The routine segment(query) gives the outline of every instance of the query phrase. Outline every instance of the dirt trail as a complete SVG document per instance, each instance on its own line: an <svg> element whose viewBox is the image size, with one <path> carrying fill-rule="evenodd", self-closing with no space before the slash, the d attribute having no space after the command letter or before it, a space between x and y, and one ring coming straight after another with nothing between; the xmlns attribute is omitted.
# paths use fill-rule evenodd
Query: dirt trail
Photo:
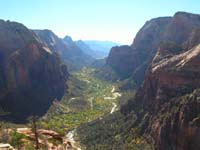
<svg viewBox="0 0 200 150"><path fill-rule="evenodd" d="M112 103L113 105L113 106L110 113L111 115L114 111L115 113L116 107L117 109L117 104L116 103Z"/></svg>
<svg viewBox="0 0 200 150"><path fill-rule="evenodd" d="M111 91L112 95L112 97L104 97L105 100L114 100L118 98L119 97L121 97L121 93L117 92L115 92L115 88L114 85ZM113 104L112 102L113 106L110 112L110 114L111 114L116 111L117 107L117 104L113 102Z"/></svg>

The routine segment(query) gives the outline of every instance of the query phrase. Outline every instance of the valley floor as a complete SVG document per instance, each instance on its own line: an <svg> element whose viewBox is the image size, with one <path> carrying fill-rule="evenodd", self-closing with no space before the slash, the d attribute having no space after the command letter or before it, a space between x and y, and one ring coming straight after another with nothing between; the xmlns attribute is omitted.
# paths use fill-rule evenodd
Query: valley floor
<svg viewBox="0 0 200 150"><path fill-rule="evenodd" d="M119 82L113 83L94 77L95 69L84 67L81 71L73 73L68 80L68 89L63 97L61 101L55 100L47 112L37 123L39 135L39 141L41 145L49 147L48 149L54 148L61 149L64 147L68 149L80 150L89 149L108 149L119 144L121 145L121 149L128 148L144 148L144 139L139 137L135 136L135 129L127 127L125 131L124 125L126 125L124 116L118 111L121 105L125 103L129 99L134 96L133 90L128 91L120 90L120 84L125 84ZM35 143L34 137L34 133L32 132L30 124L17 126L16 127L12 126L6 127L9 131L8 135L13 139L18 141L25 141L22 147L26 147L26 146L34 148ZM15 147L20 145L15 141L14 146L12 142L8 142ZM131 121L135 120L133 115ZM113 141L117 144L112 145ZM131 125L131 122L126 122ZM121 144L125 140L127 141Z"/></svg>
<svg viewBox="0 0 200 150"><path fill-rule="evenodd" d="M120 97L123 95L119 92L117 92L117 87L115 84L102 80L98 79L93 76L95 69L89 68L83 68L81 71L74 73L69 82L68 81L69 88L65 95L61 101L55 101L52 106L49 110L47 114L41 119L40 123L43 128L50 129L58 132L61 134L66 135L72 143L75 143L77 139L76 132L76 128L82 124L87 123L93 121L97 119L102 119L103 116L114 113L119 108L119 104L118 97Z"/></svg>
<svg viewBox="0 0 200 150"><path fill-rule="evenodd" d="M73 73L70 77L68 81L68 89L63 97L61 101L55 100L52 105L47 112L37 123L39 129L43 130L42 134L39 136L41 137L40 141L43 143L42 141L46 141L50 147L56 144L57 148L61 145L67 146L77 150L85 149L85 145L82 144L82 137L78 136L77 128L80 128L82 125L102 120L107 116L113 115L119 109L121 104L120 99L129 99L123 96L130 96L130 93L123 94L125 93L119 89L119 83L113 83L94 77L95 69L84 67L81 71ZM24 125L18 127L14 127L17 132L22 129L26 129L27 133L18 133L25 135L27 140L34 139L33 135L30 131L30 126ZM48 140L49 136L43 135L44 131L46 135L54 133L54 131L61 136L64 143L60 143L59 139L50 136L50 141L42 140L45 136Z"/></svg>

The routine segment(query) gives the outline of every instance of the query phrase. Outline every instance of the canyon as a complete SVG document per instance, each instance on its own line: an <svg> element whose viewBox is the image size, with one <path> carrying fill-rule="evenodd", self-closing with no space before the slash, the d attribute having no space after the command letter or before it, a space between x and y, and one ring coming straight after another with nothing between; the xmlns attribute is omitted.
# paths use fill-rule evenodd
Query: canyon
<svg viewBox="0 0 200 150"><path fill-rule="evenodd" d="M74 41L68 36L62 39L57 36L50 30L31 30L19 23L0 20L0 107L4 112L9 114L0 116L1 120L24 123L29 116L39 116L38 123L42 127L38 131L50 132L63 137L76 149L98 150L107 149L111 149L128 150L132 149L159 150L199 150L200 146L199 142L200 138L200 15L184 12L177 12L171 17L160 17L148 20L138 32L133 42L130 46L126 45L112 47L107 58L96 60L97 57L101 57L102 53L95 53L94 47L88 44L89 41ZM27 126L26 122L23 126Z"/></svg>

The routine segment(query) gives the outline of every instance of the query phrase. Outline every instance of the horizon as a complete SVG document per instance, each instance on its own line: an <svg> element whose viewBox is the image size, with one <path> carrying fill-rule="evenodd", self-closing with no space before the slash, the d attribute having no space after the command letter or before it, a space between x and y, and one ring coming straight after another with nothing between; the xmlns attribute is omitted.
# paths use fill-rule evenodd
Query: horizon
<svg viewBox="0 0 200 150"><path fill-rule="evenodd" d="M18 22L23 24L27 27L31 29L48 29L52 31L61 38L65 37L66 35L70 36L74 40L87 40L110 41L115 42L121 44L125 44L130 45L133 41L136 34L143 25L149 20L156 17L173 16L177 12L182 11L197 14L200 12L198 7L200 3L193 0L192 1L180 0L175 1L171 0L163 2L156 0L150 2L146 0L139 1L139 0L134 1L130 0L120 0L116 1L112 0L108 1L104 0L98 1L100 0L93 1L87 0L83 1L79 0L57 0L59 1L51 0L28 0L30 1L22 0L20 2L20 4L18 0L13 0L11 1L6 1L2 2L1 6L1 10L0 19L13 21ZM170 5L173 4L173 7Z"/></svg>

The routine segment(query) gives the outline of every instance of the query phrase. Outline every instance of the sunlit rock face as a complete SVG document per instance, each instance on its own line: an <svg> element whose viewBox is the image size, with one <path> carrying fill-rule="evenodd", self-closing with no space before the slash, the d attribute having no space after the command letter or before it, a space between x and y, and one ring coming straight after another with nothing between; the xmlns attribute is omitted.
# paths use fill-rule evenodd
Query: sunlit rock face
<svg viewBox="0 0 200 150"><path fill-rule="evenodd" d="M200 46L199 44L188 50L184 50L180 53L172 55L171 56L171 52L165 53L165 57L159 61L156 61L159 55L163 49L159 49L150 68L148 73L145 78L144 84L141 91L138 94L137 100L142 100L143 108L149 112L149 125L147 131L149 133L153 136L156 142L157 149L161 150L176 149L186 150L190 149L194 149L196 150L200 148L200 146L197 141L200 137L199 128L200 101L200 91L195 89L200 88Z"/></svg>
<svg viewBox="0 0 200 150"><path fill-rule="evenodd" d="M161 42L170 42L175 44L178 46L183 46L183 48L190 48L194 45L192 43L199 43L200 22L199 15L196 15L183 12L178 12L172 17L162 17L156 18L146 22L136 35L136 36L131 46L113 47L111 50L107 60L107 64L111 66L120 76L125 77L132 77L138 85L141 85L144 79L144 76L156 53L159 47Z"/></svg>
<svg viewBox="0 0 200 150"><path fill-rule="evenodd" d="M129 104L122 108L122 112L127 113L133 110L137 111L139 116L137 124L140 129L142 134L150 134L153 138L156 150L196 150L200 149L199 138L200 140L200 124L199 120L200 108L200 40L200 16L182 12L177 12L170 21L163 32L161 38L163 39L156 48L148 69L145 76L143 85L139 89L136 94L134 101L130 101Z"/></svg>
<svg viewBox="0 0 200 150"><path fill-rule="evenodd" d="M21 24L14 22L5 21L1 20L0 23L0 105L3 109L10 114L7 116L3 116L3 118L12 119L15 121L24 121L28 116L33 115L40 115L46 112L49 107L51 103L54 99L60 99L62 96L66 87L66 80L68 76L67 68L62 63L58 55L53 52L47 45L43 44L35 34L30 30Z"/></svg>

